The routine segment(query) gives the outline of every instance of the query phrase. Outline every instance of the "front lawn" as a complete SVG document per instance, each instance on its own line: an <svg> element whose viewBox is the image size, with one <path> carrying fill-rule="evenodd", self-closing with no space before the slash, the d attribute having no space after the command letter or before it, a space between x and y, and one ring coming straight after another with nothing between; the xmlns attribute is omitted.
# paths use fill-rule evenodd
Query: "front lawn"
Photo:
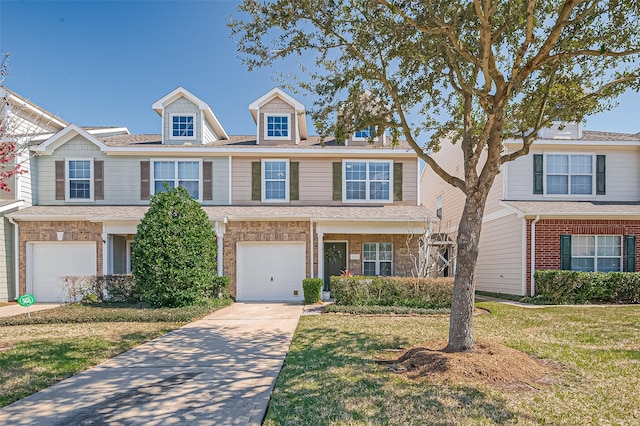
<svg viewBox="0 0 640 426"><path fill-rule="evenodd" d="M558 307L529 309L495 303L483 302L477 306L490 310L489 314L476 315L474 319L476 339L499 344L523 351L559 368L559 372L550 385L524 390L504 390L488 384L476 385L453 383L438 385L428 381L415 381L374 362L381 356L385 357L423 342L437 340L446 341L449 316L386 316L328 315L302 317L272 397L266 421L266 425L383 424L443 425L454 424L640 424L637 393L640 388L640 307Z"/></svg>
<svg viewBox="0 0 640 426"><path fill-rule="evenodd" d="M0 407L5 406L145 342L166 333L229 304L228 299L208 306L194 306L182 308L154 309L121 305L102 306L66 305L49 310L34 312L29 319L26 314L15 317L0 318Z"/></svg>

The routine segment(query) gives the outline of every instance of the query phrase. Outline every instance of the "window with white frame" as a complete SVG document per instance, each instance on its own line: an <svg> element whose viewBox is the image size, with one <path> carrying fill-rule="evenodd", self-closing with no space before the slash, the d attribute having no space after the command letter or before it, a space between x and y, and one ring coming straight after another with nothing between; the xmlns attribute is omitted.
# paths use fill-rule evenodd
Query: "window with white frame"
<svg viewBox="0 0 640 426"><path fill-rule="evenodd" d="M173 139L194 139L195 137L194 125L195 117L194 115L172 115L171 117L172 129L171 134Z"/></svg>
<svg viewBox="0 0 640 426"><path fill-rule="evenodd" d="M92 187L93 171L93 160L89 159L69 159L67 162L67 201L92 201L93 199Z"/></svg>
<svg viewBox="0 0 640 426"><path fill-rule="evenodd" d="M571 238L571 269L577 271L592 272L596 271L603 272L622 271L623 260L622 255L622 236L617 235L573 235Z"/></svg>
<svg viewBox="0 0 640 426"><path fill-rule="evenodd" d="M262 191L262 201L281 201L285 202L289 201L289 162L286 160L263 160L262 163L263 174Z"/></svg>
<svg viewBox="0 0 640 426"><path fill-rule="evenodd" d="M392 201L391 197L392 161L343 161L344 191L344 201L377 201L388 202Z"/></svg>
<svg viewBox="0 0 640 426"><path fill-rule="evenodd" d="M368 276L376 276L380 275L384 276L388 276L392 275L393 251L393 245L389 242L379 243L367 242L363 244L363 275Z"/></svg>
<svg viewBox="0 0 640 426"><path fill-rule="evenodd" d="M164 191L164 183L165 181L171 189L178 186L185 188L194 199L200 200L200 191L201 161L183 161L155 160L152 169L153 174L152 181L154 193Z"/></svg>
<svg viewBox="0 0 640 426"><path fill-rule="evenodd" d="M290 115L265 114L265 139L290 139Z"/></svg>
<svg viewBox="0 0 640 426"><path fill-rule="evenodd" d="M589 195L593 194L594 183L594 156L581 154L550 154L546 156L546 194L583 195Z"/></svg>
<svg viewBox="0 0 640 426"><path fill-rule="evenodd" d="M375 134L375 126L369 126L364 129L356 131L354 134L354 139L364 140L368 140L373 138Z"/></svg>

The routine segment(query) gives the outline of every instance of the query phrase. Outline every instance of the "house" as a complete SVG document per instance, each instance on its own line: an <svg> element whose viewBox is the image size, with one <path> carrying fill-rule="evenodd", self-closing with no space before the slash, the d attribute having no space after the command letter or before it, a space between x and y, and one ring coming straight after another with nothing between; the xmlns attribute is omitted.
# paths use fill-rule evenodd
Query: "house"
<svg viewBox="0 0 640 426"><path fill-rule="evenodd" d="M557 123L552 127L541 130L528 155L502 165L488 196L484 213L476 273L476 289L518 295L535 295L534 270L627 271L640 270L639 250L640 236L640 134L630 134L582 130L581 123ZM457 226L465 202L462 192L446 184L427 167L421 175L422 198L427 208L436 211L448 228L449 241L455 241ZM446 142L434 157L447 171L462 176L462 155L459 146ZM504 142L505 151L515 150L521 144L516 139Z"/></svg>
<svg viewBox="0 0 640 426"><path fill-rule="evenodd" d="M151 196L166 183L183 186L202 205L216 232L218 251L218 273L231 277L231 293L239 300L302 301L302 278L322 276L328 286L328 277L348 268L352 273L376 275L411 275L410 251L418 248L407 236L423 232L430 218L420 201L418 156L408 145L388 146L382 137L370 144L365 130L340 143L309 135L304 105L277 87L248 105L256 130L252 135L229 135L208 104L180 86L152 104L152 108L160 115L160 135L134 135L125 128L88 128L66 123L62 129L31 148L32 205L8 215L14 223L19 266L15 275L16 293L33 293L38 301L53 301L61 298L60 276L117 274L131 271L131 247L135 240L136 227L147 210Z"/></svg>

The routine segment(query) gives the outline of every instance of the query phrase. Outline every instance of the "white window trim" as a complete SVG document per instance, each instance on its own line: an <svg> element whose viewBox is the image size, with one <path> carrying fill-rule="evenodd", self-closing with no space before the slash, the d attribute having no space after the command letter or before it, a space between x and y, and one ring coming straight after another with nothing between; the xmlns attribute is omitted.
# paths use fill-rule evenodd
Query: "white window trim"
<svg viewBox="0 0 640 426"><path fill-rule="evenodd" d="M385 203L393 203L394 177L393 173L394 169L393 164L394 164L393 160L383 160L361 159L349 159L342 161L342 201L345 203L378 203L376 204ZM346 164L350 162L363 162L367 163L366 174L367 174L366 181L366 199L362 200L347 200L346 185L347 181L346 176ZM389 163L389 199L384 200L378 199L373 200L369 199L370 192L369 190L370 186L369 173L369 163Z"/></svg>
<svg viewBox="0 0 640 426"><path fill-rule="evenodd" d="M365 262L375 262L365 260L364 252L365 254L364 245L367 244L375 244L376 246L375 274L375 276L380 276L380 262L386 262L384 263L391 262L391 272L390 276L394 276L394 251L393 242L386 241L376 242L369 241L365 241L362 245L362 272L364 275ZM380 243L386 243L391 244L391 259L382 261L380 259Z"/></svg>
<svg viewBox="0 0 640 426"><path fill-rule="evenodd" d="M372 129L372 135L371 139L366 137L360 137L356 136L357 131L353 133L352 138L353 141L368 141L370 140L375 141L379 140L375 133L376 131L376 126L367 126L368 128L371 127Z"/></svg>
<svg viewBox="0 0 640 426"><path fill-rule="evenodd" d="M284 113L264 113L264 132L263 132L265 140L292 140L291 123L291 115ZM273 136L268 136L268 117L287 117L287 137Z"/></svg>
<svg viewBox="0 0 640 426"><path fill-rule="evenodd" d="M79 203L94 202L94 158L69 158L65 160L65 201L72 203ZM70 198L70 182L71 180L69 176L70 171L69 162L73 161L89 161L90 165L90 198Z"/></svg>
<svg viewBox="0 0 640 426"><path fill-rule="evenodd" d="M197 135L197 128L196 124L197 122L195 114L180 114L176 113L174 114L170 114L169 127L169 140L195 140ZM193 121L193 136L173 136L173 117L192 117Z"/></svg>
<svg viewBox="0 0 640 426"><path fill-rule="evenodd" d="M261 159L261 201L264 203L288 203L290 200L290 164L289 159ZM265 164L270 162L285 162L286 166L285 173L286 173L285 186L285 199L266 199L266 187L265 170L266 172Z"/></svg>
<svg viewBox="0 0 640 426"><path fill-rule="evenodd" d="M198 197L197 201L202 202L203 186L203 162L202 158L151 158L150 161L150 193L151 195L155 194L155 168L154 166L155 162L173 162L175 170L174 181L174 185L178 186L177 185L178 177L177 162L197 162L199 165L198 190Z"/></svg>
<svg viewBox="0 0 640 426"><path fill-rule="evenodd" d="M597 167L596 163L597 159L595 153L573 152L549 152L543 154L543 197L558 198L568 197L575 198L596 198L596 175ZM568 194L548 194L547 173L548 160L547 155L567 155L569 159L569 165ZM592 156L592 190L591 194L571 194L571 178L570 166L571 168L570 157L574 155Z"/></svg>
<svg viewBox="0 0 640 426"><path fill-rule="evenodd" d="M622 272L624 269L625 255L624 250L625 246L624 237L623 235L611 234L574 234L571 238L584 237L595 237L594 240L595 245L594 248L595 252L593 256L573 256L573 252L570 259L579 258L588 258L594 260L594 272L598 272L597 263L598 259L611 259L615 258L620 260L620 268L617 272ZM598 248L598 237L616 237L620 238L620 256L598 256L597 252ZM573 249L573 242L572 240L572 251ZM574 270L573 268L570 270Z"/></svg>

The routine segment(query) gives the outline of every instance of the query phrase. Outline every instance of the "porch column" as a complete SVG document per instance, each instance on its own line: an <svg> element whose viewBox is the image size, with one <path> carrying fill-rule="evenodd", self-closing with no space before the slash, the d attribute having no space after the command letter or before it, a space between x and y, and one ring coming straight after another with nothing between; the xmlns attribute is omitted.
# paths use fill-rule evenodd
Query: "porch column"
<svg viewBox="0 0 640 426"><path fill-rule="evenodd" d="M109 251L110 249L108 243L107 245L108 237L107 226L103 222L101 239L102 247L102 275L108 275Z"/></svg>
<svg viewBox="0 0 640 426"><path fill-rule="evenodd" d="M223 263L224 255L223 257L224 238L224 234L226 230L225 224L218 221L216 221L215 226L215 231L217 243L217 272L218 276L223 276Z"/></svg>
<svg viewBox="0 0 640 426"><path fill-rule="evenodd" d="M324 254L323 243L323 232L318 229L317 233L318 247L318 278L322 279L324 284L324 257L323 252Z"/></svg>

